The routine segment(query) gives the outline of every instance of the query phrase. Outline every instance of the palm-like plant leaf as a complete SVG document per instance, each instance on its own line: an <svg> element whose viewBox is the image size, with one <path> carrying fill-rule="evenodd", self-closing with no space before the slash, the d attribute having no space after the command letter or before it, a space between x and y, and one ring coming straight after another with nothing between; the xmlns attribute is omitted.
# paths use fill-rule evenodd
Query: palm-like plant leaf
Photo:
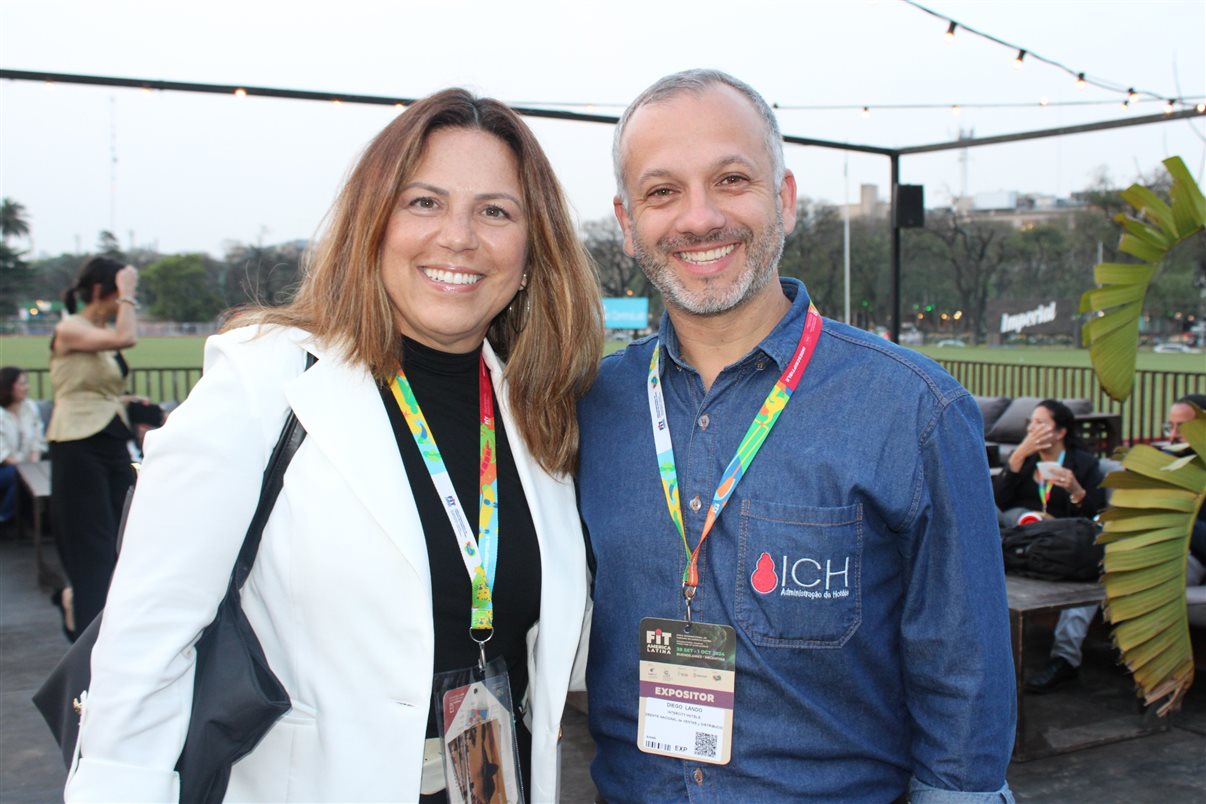
<svg viewBox="0 0 1206 804"><path fill-rule="evenodd" d="M1104 530L1098 542L1105 545L1103 584L1106 590L1105 617L1113 626L1113 638L1148 704L1166 698L1158 714L1177 708L1193 681L1194 671L1185 601L1185 579L1188 545L1195 520L1206 496L1206 414L1196 409L1196 418L1180 428L1197 455L1178 457L1141 444L1130 449L1122 461L1126 471L1110 473L1103 485L1114 489L1110 507L1103 515Z"/></svg>
<svg viewBox="0 0 1206 804"><path fill-rule="evenodd" d="M1197 417L1180 428L1194 454L1177 457L1141 444L1129 450L1123 459L1124 471L1111 473L1103 485L1113 489L1110 507L1100 517L1105 528L1097 541L1105 548L1102 582L1106 592L1105 617L1113 626L1113 639L1147 704L1163 701L1159 715L1178 708L1195 675L1185 602L1185 576L1190 536L1206 495L1206 414L1195 407ZM1163 162L1172 179L1169 204L1148 189L1136 184L1121 194L1135 212L1114 218L1124 230L1119 249L1143 261L1137 264L1103 263L1094 268L1097 287L1084 293L1080 311L1088 316L1083 331L1101 388L1117 401L1128 399L1133 389L1138 343L1138 324L1147 290L1159 266L1173 247L1206 228L1206 199L1179 158L1173 157Z"/></svg>
<svg viewBox="0 0 1206 804"><path fill-rule="evenodd" d="M1120 401L1129 398L1133 389L1138 341L1138 325L1144 299L1156 269L1173 246L1206 227L1206 200L1178 156L1163 161L1173 181L1170 191L1171 205L1167 204L1147 188L1135 184L1121 194L1134 209L1134 215L1120 215L1115 218L1124 229L1119 249L1143 261L1137 264L1100 264L1095 269L1095 280L1100 287L1087 291L1081 298L1080 312L1089 316L1083 330L1084 340L1089 344L1091 360L1103 389L1114 399Z"/></svg>

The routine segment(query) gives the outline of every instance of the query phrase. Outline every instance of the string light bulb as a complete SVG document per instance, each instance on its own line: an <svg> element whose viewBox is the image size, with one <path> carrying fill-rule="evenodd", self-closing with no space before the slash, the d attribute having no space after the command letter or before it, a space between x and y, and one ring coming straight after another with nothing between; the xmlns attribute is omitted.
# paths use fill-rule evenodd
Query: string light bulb
<svg viewBox="0 0 1206 804"><path fill-rule="evenodd" d="M1013 62L1014 68L1020 70L1023 66L1023 64L1027 51L1023 49L1020 49L1017 54Z"/></svg>
<svg viewBox="0 0 1206 804"><path fill-rule="evenodd" d="M959 116L961 113L961 107L957 104L951 105L951 112L953 116Z"/></svg>
<svg viewBox="0 0 1206 804"><path fill-rule="evenodd" d="M951 21L945 34L944 33L944 38L947 43L950 43L954 41L957 26L957 22Z"/></svg>
<svg viewBox="0 0 1206 804"><path fill-rule="evenodd" d="M1172 99L1168 99L1165 104L1164 111L1166 115L1174 113L1175 108L1175 104Z"/></svg>
<svg viewBox="0 0 1206 804"><path fill-rule="evenodd" d="M235 89L233 94L237 97L243 98L247 96L247 90L241 87Z"/></svg>
<svg viewBox="0 0 1206 804"><path fill-rule="evenodd" d="M1136 91L1131 87L1127 92L1127 103L1130 104L1134 103L1138 98Z"/></svg>
<svg viewBox="0 0 1206 804"><path fill-rule="evenodd" d="M1075 88L1078 90L1084 90L1086 86L1086 80L1084 72L1080 72L1077 76L1075 83Z"/></svg>
<svg viewBox="0 0 1206 804"><path fill-rule="evenodd" d="M1046 107L1049 105L1049 101L1048 97L1044 96L1040 98L1039 105L1042 107Z"/></svg>
<svg viewBox="0 0 1206 804"><path fill-rule="evenodd" d="M1198 103L1196 106L1196 111L1199 113L1206 113L1206 103Z"/></svg>
<svg viewBox="0 0 1206 804"><path fill-rule="evenodd" d="M862 117L865 119L871 117L871 112L868 106L864 106L862 109Z"/></svg>

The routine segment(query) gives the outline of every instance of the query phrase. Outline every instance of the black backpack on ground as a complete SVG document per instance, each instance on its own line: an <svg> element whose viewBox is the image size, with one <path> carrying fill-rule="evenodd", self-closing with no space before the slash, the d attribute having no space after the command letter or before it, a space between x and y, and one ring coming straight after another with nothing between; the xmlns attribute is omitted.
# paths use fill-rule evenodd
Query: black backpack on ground
<svg viewBox="0 0 1206 804"><path fill-rule="evenodd" d="M1044 580L1096 581L1100 574L1100 564L1104 555L1104 548L1095 543L1099 530L1096 524L1086 518L1055 518L1004 529L1001 533L1004 563L1006 572Z"/></svg>

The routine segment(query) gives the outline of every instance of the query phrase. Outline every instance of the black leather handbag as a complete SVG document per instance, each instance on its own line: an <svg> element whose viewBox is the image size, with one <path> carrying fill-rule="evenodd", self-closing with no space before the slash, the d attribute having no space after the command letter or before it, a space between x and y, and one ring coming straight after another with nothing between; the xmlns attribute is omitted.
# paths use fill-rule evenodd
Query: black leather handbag
<svg viewBox="0 0 1206 804"><path fill-rule="evenodd" d="M241 607L240 591L253 566L263 530L281 490L285 471L306 433L291 410L264 473L259 501L214 621L204 629L195 647L196 659L192 709L184 746L176 767L180 780L180 802L222 802L229 780L231 765L252 750L275 722L292 707L288 694L267 663L262 647ZM102 613L86 628L32 698L60 745L68 769L74 760L82 708L87 705L85 691L89 687L91 655L99 631ZM307 353L307 370L316 359Z"/></svg>

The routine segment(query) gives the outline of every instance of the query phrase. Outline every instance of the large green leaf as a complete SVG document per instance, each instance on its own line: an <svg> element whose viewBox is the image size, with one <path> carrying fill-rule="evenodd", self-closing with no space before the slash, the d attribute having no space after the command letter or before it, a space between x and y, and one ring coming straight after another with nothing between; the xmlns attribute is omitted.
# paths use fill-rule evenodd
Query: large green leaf
<svg viewBox="0 0 1206 804"><path fill-rule="evenodd" d="M1181 425L1179 429L1184 439L1198 456L1206 456L1206 418L1202 409L1198 408L1196 404L1190 403L1195 411L1195 418Z"/></svg>
<svg viewBox="0 0 1206 804"><path fill-rule="evenodd" d="M1137 645L1131 649L1130 658L1136 670L1147 667L1152 661L1160 659L1162 655L1174 648L1178 636L1175 628L1169 627L1160 632L1155 636Z"/></svg>
<svg viewBox="0 0 1206 804"><path fill-rule="evenodd" d="M1182 578L1183 574L1178 567L1171 565L1151 567L1140 570L1126 572L1108 573L1102 576L1101 581L1107 591L1107 601L1111 599L1135 594L1154 587L1172 578Z"/></svg>
<svg viewBox="0 0 1206 804"><path fill-rule="evenodd" d="M1146 703L1162 702L1158 715L1177 708L1194 679L1185 597L1187 553L1193 523L1206 498L1206 415L1195 407L1196 417L1179 428L1196 454L1188 459L1140 445L1129 450L1123 459L1124 470L1109 474L1104 485L1113 490L1109 508L1100 516L1105 528L1098 541L1105 549L1101 582L1107 595L1102 609L1112 626L1114 640ZM1141 266L1106 262L1095 267L1094 278L1099 287L1083 293L1079 310L1087 319L1082 331L1090 347L1090 359L1103 390L1118 402L1130 397L1134 384L1139 319L1147 290L1161 262L1174 246L1206 227L1206 199L1181 160L1175 156L1163 162L1172 179L1169 205L1147 188L1135 184L1121 195L1135 210L1134 216L1119 215L1114 219L1124 229L1119 248L1145 262Z"/></svg>
<svg viewBox="0 0 1206 804"><path fill-rule="evenodd" d="M1119 249L1148 263L1158 263L1163 260L1167 253L1169 246L1156 246L1128 232L1123 234L1120 240Z"/></svg>
<svg viewBox="0 0 1206 804"><path fill-rule="evenodd" d="M1197 455L1187 462L1143 444L1130 449L1123 458L1123 470L1109 474L1103 485L1113 489L1110 506L1102 515L1105 530L1099 539L1105 550L1102 581L1106 591L1103 615L1113 627L1113 638L1147 703L1163 700L1159 714L1178 708L1194 677L1185 600L1185 579L1188 545L1195 517L1206 496L1206 463ZM1206 414L1184 425L1196 436L1199 429L1206 434Z"/></svg>
<svg viewBox="0 0 1206 804"><path fill-rule="evenodd" d="M1110 507L1101 513L1099 519L1104 525L1105 533L1153 529L1171 526L1180 520L1181 515L1176 513L1150 512ZM1107 478L1117 475L1125 474L1120 472L1113 472Z"/></svg>
<svg viewBox="0 0 1206 804"><path fill-rule="evenodd" d="M1152 191L1140 185L1134 185L1120 193L1121 197L1142 215L1147 217L1172 237L1176 236L1175 218L1171 208Z"/></svg>
<svg viewBox="0 0 1206 804"><path fill-rule="evenodd" d="M1179 239L1183 239L1206 225L1206 199L1182 161L1179 157L1172 157L1162 162L1174 180L1170 190L1173 214L1179 234Z"/></svg>
<svg viewBox="0 0 1206 804"><path fill-rule="evenodd" d="M1121 195L1135 210L1134 216L1120 215L1114 218L1124 230L1119 248L1144 262L1129 269L1118 263L1098 265L1095 270L1095 280L1100 287L1087 291L1081 298L1080 313L1089 316L1083 331L1090 348L1090 358L1103 389L1113 400L1124 401L1132 392L1137 350L1138 320L1142 312L1142 304L1156 269L1171 249L1206 225L1206 199L1179 158L1173 157L1163 162L1173 180L1170 190L1171 204L1167 204L1148 188L1134 184Z"/></svg>
<svg viewBox="0 0 1206 804"><path fill-rule="evenodd" d="M1100 263L1094 269L1094 278L1096 283L1100 285L1129 284L1147 284L1155 273L1155 266L1149 265L1129 263Z"/></svg>
<svg viewBox="0 0 1206 804"><path fill-rule="evenodd" d="M1125 468L1142 477L1196 494L1201 489L1206 487L1206 469L1200 462L1194 461L1192 456L1184 456L1190 459L1182 464L1174 471L1169 470L1185 459L1146 445L1137 445L1127 452L1124 462ZM1113 472L1106 482L1107 488L1144 488L1147 486L1135 486L1131 475Z"/></svg>
<svg viewBox="0 0 1206 804"><path fill-rule="evenodd" d="M1121 400L1129 397L1133 388L1135 372L1134 367L1138 348L1139 304L1126 308L1128 312L1118 311L1106 314L1107 318L1112 316L1126 319L1121 326L1102 336L1091 340L1090 357L1102 388L1114 399Z"/></svg>
<svg viewBox="0 0 1206 804"><path fill-rule="evenodd" d="M1195 496L1191 493L1169 488L1163 484L1153 484L1150 489L1132 488L1115 490L1111 498L1111 504L1123 507L1150 509L1158 509L1188 513L1193 513L1197 508Z"/></svg>
<svg viewBox="0 0 1206 804"><path fill-rule="evenodd" d="M1084 335L1087 342L1101 341L1110 333L1116 330L1125 329L1127 337L1133 338L1137 332L1139 316L1142 310L1142 302L1138 301L1113 309L1109 315L1102 314L1089 319L1084 326Z"/></svg>
<svg viewBox="0 0 1206 804"><path fill-rule="evenodd" d="M1173 577L1155 586L1111 602L1107 604L1107 614L1109 621L1119 623L1147 613L1167 605L1175 605L1186 590L1178 578Z"/></svg>
<svg viewBox="0 0 1206 804"><path fill-rule="evenodd" d="M1165 231L1151 226L1139 220L1120 213L1113 218L1127 233L1162 252L1166 252L1175 244L1176 239Z"/></svg>

